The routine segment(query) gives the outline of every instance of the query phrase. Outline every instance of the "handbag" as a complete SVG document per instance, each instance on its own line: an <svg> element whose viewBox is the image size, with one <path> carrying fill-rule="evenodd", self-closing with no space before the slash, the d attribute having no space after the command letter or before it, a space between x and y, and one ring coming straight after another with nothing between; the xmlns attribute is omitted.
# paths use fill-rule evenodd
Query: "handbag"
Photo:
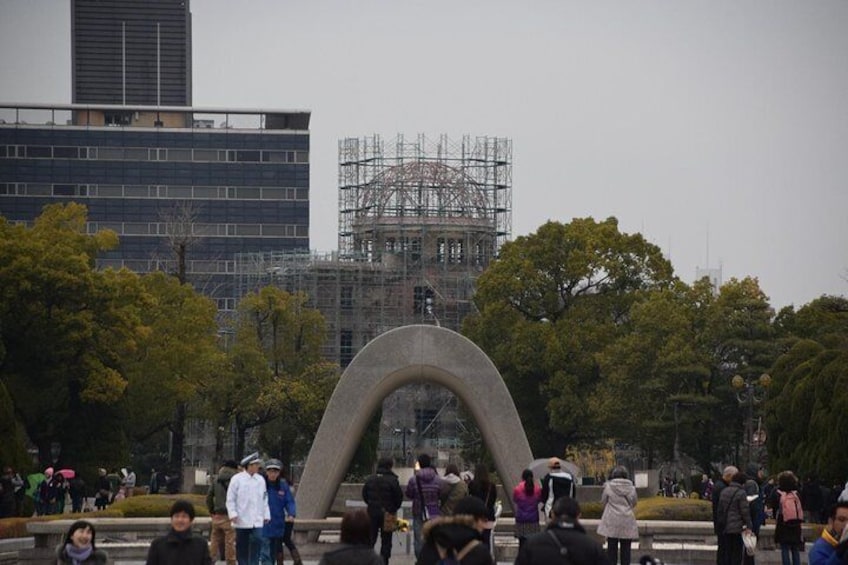
<svg viewBox="0 0 848 565"><path fill-rule="evenodd" d="M383 521L382 530L384 533L388 533L396 531L398 524L397 519L397 515L388 511L384 511L383 516Z"/></svg>
<svg viewBox="0 0 848 565"><path fill-rule="evenodd" d="M747 530L742 533L742 539L745 550L748 556L754 556L756 552L757 544L757 536L753 531Z"/></svg>

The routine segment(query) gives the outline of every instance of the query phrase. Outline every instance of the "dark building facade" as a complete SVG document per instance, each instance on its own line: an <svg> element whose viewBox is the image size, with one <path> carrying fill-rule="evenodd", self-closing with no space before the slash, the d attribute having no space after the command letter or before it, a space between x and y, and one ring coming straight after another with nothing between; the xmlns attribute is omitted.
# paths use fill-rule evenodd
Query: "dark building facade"
<svg viewBox="0 0 848 565"><path fill-rule="evenodd" d="M184 106L192 105L191 68L191 15L188 0L71 0L72 80L73 103Z"/></svg>
<svg viewBox="0 0 848 565"><path fill-rule="evenodd" d="M102 106L0 106L0 215L12 221L31 222L48 203L76 201L88 206L90 233L108 227L119 234L120 246L100 259L100 267L126 267L138 272L160 270L175 274L179 270L174 242L189 242L185 256L188 280L195 288L215 298L221 311L235 308L235 253L309 250L309 111L226 110L167 107ZM110 115L123 116L129 125L107 125Z"/></svg>

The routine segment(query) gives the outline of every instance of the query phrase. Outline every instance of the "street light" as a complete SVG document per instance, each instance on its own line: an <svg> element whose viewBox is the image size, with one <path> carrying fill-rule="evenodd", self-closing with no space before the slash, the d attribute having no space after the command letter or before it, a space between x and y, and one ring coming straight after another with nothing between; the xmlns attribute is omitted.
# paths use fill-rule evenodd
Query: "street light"
<svg viewBox="0 0 848 565"><path fill-rule="evenodd" d="M754 405L758 404L764 400L766 396L766 392L771 383L771 378L768 374L763 373L756 379L746 379L738 374L733 377L731 383L736 392L736 398L741 406L748 406L748 411L746 423L745 438L747 453L747 463L751 463L752 449L753 445L763 445L765 438L765 433L759 424L757 430L756 437L753 429L754 413Z"/></svg>
<svg viewBox="0 0 848 565"><path fill-rule="evenodd" d="M403 427L401 428L394 428L392 431L393 434L398 435L402 435L402 452L406 467L409 465L406 446L407 446L406 438L408 434L413 434L417 431L413 428Z"/></svg>

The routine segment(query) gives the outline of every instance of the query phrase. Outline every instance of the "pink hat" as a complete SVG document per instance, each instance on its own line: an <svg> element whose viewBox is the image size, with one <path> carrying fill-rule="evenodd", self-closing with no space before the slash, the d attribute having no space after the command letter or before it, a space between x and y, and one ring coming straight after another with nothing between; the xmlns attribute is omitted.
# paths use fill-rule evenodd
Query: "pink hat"
<svg viewBox="0 0 848 565"><path fill-rule="evenodd" d="M47 467L49 468L45 469L44 474L47 476L52 476L54 473L54 469L51 467Z"/></svg>

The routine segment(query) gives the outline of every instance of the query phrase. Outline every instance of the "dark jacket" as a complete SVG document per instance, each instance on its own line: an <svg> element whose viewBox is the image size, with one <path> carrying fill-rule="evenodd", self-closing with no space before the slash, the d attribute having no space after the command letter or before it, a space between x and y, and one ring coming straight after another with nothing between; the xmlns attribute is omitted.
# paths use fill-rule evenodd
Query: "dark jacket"
<svg viewBox="0 0 848 565"><path fill-rule="evenodd" d="M296 517L296 508L295 499L288 484L284 479L280 478L274 484L266 476L266 481L268 497L268 503L271 517L269 522L264 525L262 535L267 538L283 538L286 526L285 521L287 516Z"/></svg>
<svg viewBox="0 0 848 565"><path fill-rule="evenodd" d="M776 517L774 539L776 544L781 545L794 546L800 548L804 547L802 527L802 521L799 520L788 523L783 520L783 514L779 512L781 491L774 488L766 502L767 506L773 509Z"/></svg>
<svg viewBox="0 0 848 565"><path fill-rule="evenodd" d="M152 542L147 555L146 565L212 565L209 549L206 540L189 532L182 534L172 530L164 536L157 538Z"/></svg>
<svg viewBox="0 0 848 565"><path fill-rule="evenodd" d="M486 545L480 542L480 533L473 527L474 521L472 517L464 515L444 516L433 519L424 524L422 531L422 536L424 544L416 565L436 565L440 559L437 546L441 546L450 556L454 552L459 553L471 542L477 542L464 556L461 561L461 565L493 565L494 563Z"/></svg>
<svg viewBox="0 0 848 565"><path fill-rule="evenodd" d="M228 486L231 479L238 471L230 467L222 466L219 471L213 482L209 487L207 494L206 503L210 514L220 514L227 515L226 500Z"/></svg>
<svg viewBox="0 0 848 565"><path fill-rule="evenodd" d="M326 552L319 561L319 565L383 565L383 559L374 551L372 547L365 545L345 545L337 549Z"/></svg>
<svg viewBox="0 0 848 565"><path fill-rule="evenodd" d="M495 503L497 499L497 489L495 485L489 482L484 483L475 479L468 484L468 494L477 498L483 501L486 507L488 520L492 522L495 518Z"/></svg>
<svg viewBox="0 0 848 565"><path fill-rule="evenodd" d="M546 516L548 515L555 500L564 496L576 498L576 484L572 474L564 470L553 470L542 478L541 485L541 501L544 506Z"/></svg>
<svg viewBox="0 0 848 565"><path fill-rule="evenodd" d="M729 534L741 534L744 529L752 530L753 526L750 509L746 493L740 484L732 481L728 486L722 489L718 503L716 514L716 521L720 526L721 531L718 533Z"/></svg>
<svg viewBox="0 0 848 565"><path fill-rule="evenodd" d="M83 562L84 564L99 565L105 565L108 560L107 555L103 550L95 549L87 560ZM57 563L71 565L72 561L65 553L65 544L63 543L56 547L56 555Z"/></svg>
<svg viewBox="0 0 848 565"><path fill-rule="evenodd" d="M571 524L566 523L552 525L545 531L528 537L519 552L514 565L555 565L567 563L571 565L608 565L609 561L606 552L601 545L587 535L583 527L578 524ZM560 552L560 548L548 532L553 532L559 542L568 552L568 562L564 559Z"/></svg>
<svg viewBox="0 0 848 565"><path fill-rule="evenodd" d="M403 501L403 493L399 485L398 476L389 469L378 467L376 473L368 478L362 488L362 499L367 505L369 515L379 515L384 512L396 513L401 506Z"/></svg>

